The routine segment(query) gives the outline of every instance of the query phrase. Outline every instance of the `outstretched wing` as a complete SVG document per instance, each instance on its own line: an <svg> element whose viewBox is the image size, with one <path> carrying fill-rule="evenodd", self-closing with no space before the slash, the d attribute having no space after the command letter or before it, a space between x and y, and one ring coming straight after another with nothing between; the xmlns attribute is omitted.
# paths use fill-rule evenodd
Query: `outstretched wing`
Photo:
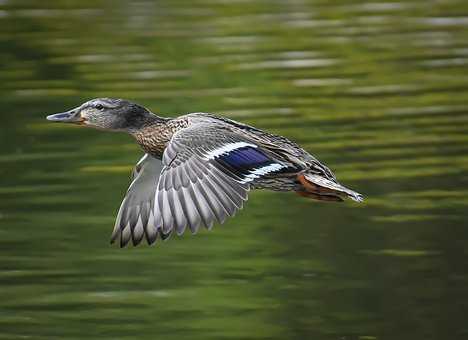
<svg viewBox="0 0 468 340"><path fill-rule="evenodd" d="M111 238L111 243L115 242L119 237L121 247L126 245L131 239L133 244L137 245L145 236L149 244L154 243L158 235L158 231L154 223L154 213L153 209L157 186L163 166L162 161L151 156L146 153L140 160L135 167L132 174L132 181L122 202L117 216L115 226Z"/></svg>
<svg viewBox="0 0 468 340"><path fill-rule="evenodd" d="M217 125L198 123L177 132L172 138L163 155L164 168L161 174L156 195L155 211L161 211L161 223L164 233L168 233L174 230L178 234L182 234L187 226L194 234L201 224L210 229L215 222L223 223L227 218L233 216L242 206L247 197L252 182L259 177L288 168L286 165L274 159L258 145L241 135Z"/></svg>
<svg viewBox="0 0 468 340"><path fill-rule="evenodd" d="M120 236L120 245L125 246L131 238L133 244L137 245L145 235L149 244L153 244L159 234L163 239L173 232L180 235L188 228L195 234L202 225L210 230L215 222L224 223L227 218L235 215L247 199L251 185L256 179L289 169L288 165L275 158L259 145L228 129L203 123L198 123L176 132L169 143L163 155L162 162L148 155L142 158L135 170L136 175L121 206L112 237L113 242Z"/></svg>

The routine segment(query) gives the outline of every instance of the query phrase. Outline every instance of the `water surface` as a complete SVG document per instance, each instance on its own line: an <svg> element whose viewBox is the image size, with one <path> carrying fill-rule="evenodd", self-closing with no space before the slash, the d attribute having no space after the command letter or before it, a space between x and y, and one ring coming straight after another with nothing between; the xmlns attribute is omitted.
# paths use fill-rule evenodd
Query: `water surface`
<svg viewBox="0 0 468 340"><path fill-rule="evenodd" d="M0 264L0 339L321 339L360 340L383 339L467 339L468 331L468 3L463 0L382 2L304 0L284 1L220 1L208 0L186 1L64 1L0 0ZM323 204L285 193L253 192L245 210L225 225L191 236L175 237L154 247L119 249L108 244L115 214L127 187L132 166L142 154L129 136L47 123L43 116L76 106L87 99L104 96L131 99L166 117L197 111L218 113L294 139L334 170L340 181L366 195L365 203Z"/></svg>

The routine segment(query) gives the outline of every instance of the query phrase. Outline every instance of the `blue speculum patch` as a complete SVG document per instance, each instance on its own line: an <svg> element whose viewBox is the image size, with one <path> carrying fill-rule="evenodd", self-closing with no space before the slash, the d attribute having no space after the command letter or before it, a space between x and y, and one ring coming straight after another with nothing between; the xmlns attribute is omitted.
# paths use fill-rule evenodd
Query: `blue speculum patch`
<svg viewBox="0 0 468 340"><path fill-rule="evenodd" d="M231 167L237 169L250 169L259 167L268 164L273 161L261 151L255 148L249 147L244 147L237 149L233 150L226 154L220 156L218 159L226 163Z"/></svg>

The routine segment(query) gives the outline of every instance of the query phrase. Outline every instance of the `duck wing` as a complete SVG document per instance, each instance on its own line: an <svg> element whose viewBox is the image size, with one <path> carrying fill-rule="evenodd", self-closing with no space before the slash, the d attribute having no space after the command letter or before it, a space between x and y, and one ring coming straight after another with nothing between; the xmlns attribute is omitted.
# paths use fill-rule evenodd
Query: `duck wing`
<svg viewBox="0 0 468 340"><path fill-rule="evenodd" d="M139 244L145 235L149 244L154 243L158 235L158 231L154 226L154 215L153 208L157 185L163 166L162 161L153 157L149 154L145 154L136 165L132 173L132 181L122 202L117 216L115 226L111 238L111 243L115 242L120 237L120 247L125 246L131 240L134 245Z"/></svg>
<svg viewBox="0 0 468 340"><path fill-rule="evenodd" d="M234 216L247 199L252 184L256 179L290 169L290 165L277 159L257 142L250 140L241 134L221 125L215 125L208 123L193 123L189 126L175 133L165 149L161 161L149 155L145 155L135 167L133 180L121 205L111 240L113 243L120 235L120 246L126 246L130 240L137 246L145 236L149 244L155 243L158 235L164 239L174 232L180 236L188 227L192 233L196 233L202 225L211 230L214 223L224 223L227 218Z"/></svg>
<svg viewBox="0 0 468 340"><path fill-rule="evenodd" d="M203 122L195 123L175 133L164 152L162 160L164 166L159 181L157 190L154 210L160 212L162 228L165 234L174 231L178 234L182 234L187 227L194 233L198 231L200 225L203 225L210 230L215 222L223 223L228 217L232 217L243 206L243 202L247 200L251 184L256 179L262 176L286 169L286 165L275 159L258 145L241 134L234 131L223 125Z"/></svg>

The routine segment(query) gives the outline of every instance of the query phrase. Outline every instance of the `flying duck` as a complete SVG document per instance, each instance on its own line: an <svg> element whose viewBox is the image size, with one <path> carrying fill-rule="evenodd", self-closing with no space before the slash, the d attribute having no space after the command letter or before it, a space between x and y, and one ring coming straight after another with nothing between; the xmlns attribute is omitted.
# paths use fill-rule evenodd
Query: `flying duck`
<svg viewBox="0 0 468 340"><path fill-rule="evenodd" d="M48 121L76 124L105 130L126 132L133 136L145 153L133 170L131 183L120 207L110 242L118 241L123 248L131 241L135 247L145 238L148 244L153 244L158 238L165 239L174 232L180 236L188 227L193 234L202 226L211 229L214 223L223 223L227 218L235 215L247 199L249 191L253 189L267 189L277 191L293 191L306 198L323 201L342 201L346 197L358 202L363 200L362 195L341 185L331 170L298 145L284 137L272 134L242 123L208 113L191 113L175 118L159 117L140 105L121 99L100 98L91 100L72 110L47 116Z"/></svg>

